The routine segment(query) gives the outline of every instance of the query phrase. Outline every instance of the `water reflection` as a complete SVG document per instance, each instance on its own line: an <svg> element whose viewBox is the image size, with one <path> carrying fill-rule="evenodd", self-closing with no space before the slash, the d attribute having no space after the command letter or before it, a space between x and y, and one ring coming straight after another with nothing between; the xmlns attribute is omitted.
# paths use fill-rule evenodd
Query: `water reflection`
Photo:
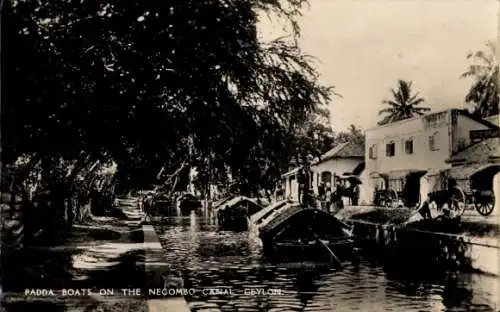
<svg viewBox="0 0 500 312"><path fill-rule="evenodd" d="M161 239L166 251L166 256L173 269L182 274L185 287L193 287L198 289L217 286L231 286L234 295L209 295L197 294L188 298L193 311L209 308L215 308L225 311L397 311L495 311L500 307L495 306L496 287L500 281L497 277L474 274L440 273L400 261L393 261L370 255L363 255L359 266L349 264L341 270L307 264L272 264L262 254L259 239L247 232L238 233L218 231L214 222L205 217L198 217L194 215L187 217L169 217L161 221ZM282 289L283 295L245 294L244 289L250 287L262 287L268 289Z"/></svg>

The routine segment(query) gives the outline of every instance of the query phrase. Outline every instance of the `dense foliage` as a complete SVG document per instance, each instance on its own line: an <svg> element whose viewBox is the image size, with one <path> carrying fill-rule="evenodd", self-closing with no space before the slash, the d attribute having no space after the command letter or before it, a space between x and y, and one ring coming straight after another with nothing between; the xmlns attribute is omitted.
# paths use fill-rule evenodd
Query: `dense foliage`
<svg viewBox="0 0 500 312"><path fill-rule="evenodd" d="M496 57L496 45L492 42L487 42L487 51L477 51L473 53L469 53L467 57L471 62L466 72L461 75L462 78L473 78L473 83L465 98L466 102L473 105L474 114L475 114L481 117L486 117L499 114L500 96L500 91L499 84L500 80L499 67Z"/></svg>
<svg viewBox="0 0 500 312"><path fill-rule="evenodd" d="M23 155L48 172L61 161L74 163L66 177L69 186L79 172L97 160L102 164L113 160L118 166L117 179L124 190L134 187L142 187L163 181L185 183L190 167L196 166L207 181L226 180L228 174L248 191L253 187L270 183L292 158L305 154L304 133L310 146L315 139L325 140L309 133L329 132L314 119L327 117L321 107L329 101L331 88L318 84L318 76L307 56L301 53L294 40L279 39L266 43L260 42L257 33L259 13L275 14L290 24L294 36L298 35L297 19L305 0L243 0L93 1L45 0L39 1L7 0L4 5L2 32L3 47L2 100L2 159L3 163L13 163Z"/></svg>

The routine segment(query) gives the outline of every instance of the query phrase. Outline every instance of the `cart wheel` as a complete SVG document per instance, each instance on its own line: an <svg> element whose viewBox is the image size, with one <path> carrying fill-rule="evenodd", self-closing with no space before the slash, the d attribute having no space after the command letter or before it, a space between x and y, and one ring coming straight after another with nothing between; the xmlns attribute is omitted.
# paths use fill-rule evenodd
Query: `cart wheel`
<svg viewBox="0 0 500 312"><path fill-rule="evenodd" d="M494 208L495 199L494 198L490 201L486 202L481 201L475 203L475 207L479 214L480 214L483 216L487 216L491 214L493 212Z"/></svg>

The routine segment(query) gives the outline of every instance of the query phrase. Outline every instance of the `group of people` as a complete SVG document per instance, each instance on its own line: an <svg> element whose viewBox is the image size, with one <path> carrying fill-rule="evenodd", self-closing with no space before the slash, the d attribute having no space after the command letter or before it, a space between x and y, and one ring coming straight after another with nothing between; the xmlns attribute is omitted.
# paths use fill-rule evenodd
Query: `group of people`
<svg viewBox="0 0 500 312"><path fill-rule="evenodd" d="M340 179L336 179L333 189L330 182L325 183L321 181L318 186L318 193L316 197L311 188L311 180L310 172L307 167L303 166L299 170L297 177L298 187L298 197L300 202L305 206L315 205L318 204L320 208L331 212L344 208L343 197L348 197L350 200L352 205L358 205L359 197L359 185L357 184L350 183L346 180Z"/></svg>
<svg viewBox="0 0 500 312"><path fill-rule="evenodd" d="M321 204L322 208L329 211L336 211L339 209L345 208L344 207L343 197L347 197L350 201L350 205L357 206L359 201L359 185L350 183L346 180L340 180L340 179L335 182L335 187L332 189L330 182L325 183L321 182L318 186L318 200Z"/></svg>

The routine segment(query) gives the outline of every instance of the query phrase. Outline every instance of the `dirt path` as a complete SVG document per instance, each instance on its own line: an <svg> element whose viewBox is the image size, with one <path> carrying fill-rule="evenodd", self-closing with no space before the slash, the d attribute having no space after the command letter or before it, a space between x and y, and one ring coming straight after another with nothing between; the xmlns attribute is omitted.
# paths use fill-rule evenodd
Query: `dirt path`
<svg viewBox="0 0 500 312"><path fill-rule="evenodd" d="M146 284L144 266L144 240L141 223L142 215L134 200L124 200L120 203L121 217L103 217L95 218L88 224L75 226L66 240L54 247L27 246L14 260L7 263L10 274L9 283L3 285L3 308L7 311L79 311L83 312L98 311L147 311L147 304L142 297L122 296L122 288L144 288ZM25 296L26 290L52 289L55 296L47 295ZM89 295L87 291L81 291L71 298L68 292L62 293L64 289L90 289L93 294ZM113 296L100 296L98 291L114 292Z"/></svg>

